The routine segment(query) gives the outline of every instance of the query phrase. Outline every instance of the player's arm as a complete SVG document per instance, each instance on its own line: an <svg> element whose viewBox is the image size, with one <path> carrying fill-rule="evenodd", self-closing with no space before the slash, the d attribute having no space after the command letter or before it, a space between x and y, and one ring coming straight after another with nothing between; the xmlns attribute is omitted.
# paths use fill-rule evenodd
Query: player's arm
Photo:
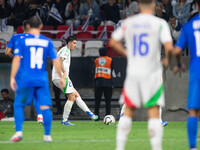
<svg viewBox="0 0 200 150"><path fill-rule="evenodd" d="M59 60L60 59L55 58L57 59L53 59L52 62L56 69L60 77L60 88L63 89L64 89L66 82L65 84L65 79L62 75L62 71L61 66Z"/></svg>
<svg viewBox="0 0 200 150"><path fill-rule="evenodd" d="M15 79L15 77L19 68L20 64L21 57L19 56L15 56L12 61L11 69L10 82L10 86L13 91L16 91L16 87L17 87Z"/></svg>
<svg viewBox="0 0 200 150"><path fill-rule="evenodd" d="M174 48L173 45L172 41L168 41L170 42L166 42L163 44L165 51L165 57L162 61L165 68L166 67L167 68L172 59L172 52Z"/></svg>
<svg viewBox="0 0 200 150"><path fill-rule="evenodd" d="M65 69L64 68L63 61L66 59L62 57L61 58L60 56L59 61L61 68L62 73L63 71L64 76L66 76L67 75Z"/></svg>
<svg viewBox="0 0 200 150"><path fill-rule="evenodd" d="M115 31L112 33L112 37L110 41L109 42L109 46L115 51L119 54L125 57L127 57L127 53L123 46L121 42L123 40L125 33L126 28L124 24L123 23L122 27L120 27Z"/></svg>
<svg viewBox="0 0 200 150"><path fill-rule="evenodd" d="M12 58L13 57L12 50L11 48L6 47L5 54L6 55Z"/></svg>
<svg viewBox="0 0 200 150"><path fill-rule="evenodd" d="M109 42L110 47L115 51L122 56L127 57L127 53L122 44L120 44L122 43L112 38L111 39Z"/></svg>

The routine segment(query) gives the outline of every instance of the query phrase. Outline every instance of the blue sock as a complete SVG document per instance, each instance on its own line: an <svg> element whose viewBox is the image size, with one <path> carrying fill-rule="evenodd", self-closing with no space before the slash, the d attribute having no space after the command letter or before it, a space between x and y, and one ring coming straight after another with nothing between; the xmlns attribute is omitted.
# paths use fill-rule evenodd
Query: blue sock
<svg viewBox="0 0 200 150"><path fill-rule="evenodd" d="M196 148L197 139L198 127L198 117L189 117L187 121L187 129L189 144L190 148Z"/></svg>
<svg viewBox="0 0 200 150"><path fill-rule="evenodd" d="M37 104L34 99L34 104L37 114L37 115L42 114L42 110L41 110L39 105L37 105Z"/></svg>
<svg viewBox="0 0 200 150"><path fill-rule="evenodd" d="M14 104L14 113L15 123L15 127L16 133L18 131L22 131L24 119L24 106Z"/></svg>
<svg viewBox="0 0 200 150"><path fill-rule="evenodd" d="M93 113L92 113L88 111L85 112L91 117L93 116Z"/></svg>
<svg viewBox="0 0 200 150"><path fill-rule="evenodd" d="M51 131L52 119L52 114L50 109L51 108L42 110L43 119L44 129L45 132L44 135L50 135Z"/></svg>

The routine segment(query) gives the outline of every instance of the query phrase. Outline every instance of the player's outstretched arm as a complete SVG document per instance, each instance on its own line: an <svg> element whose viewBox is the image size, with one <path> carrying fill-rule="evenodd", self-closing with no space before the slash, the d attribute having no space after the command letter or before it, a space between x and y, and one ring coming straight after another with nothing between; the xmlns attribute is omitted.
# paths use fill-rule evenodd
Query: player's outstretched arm
<svg viewBox="0 0 200 150"><path fill-rule="evenodd" d="M165 68L167 68L172 59L172 52L174 48L173 45L174 44L170 41L171 42L166 42L163 44L165 51L165 57L162 61L163 64Z"/></svg>
<svg viewBox="0 0 200 150"><path fill-rule="evenodd" d="M11 69L10 82L10 86L13 91L16 92L17 85L16 84L15 77L19 68L21 57L19 56L15 56L13 59Z"/></svg>
<svg viewBox="0 0 200 150"><path fill-rule="evenodd" d="M5 51L5 55L6 55L12 58L13 57L12 50L12 49L7 47Z"/></svg>
<svg viewBox="0 0 200 150"><path fill-rule="evenodd" d="M173 68L173 73L176 74L178 72L185 71L185 66L182 62L181 59L181 55L182 49L179 47L175 47L174 52L173 50L173 54L176 59L176 64Z"/></svg>
<svg viewBox="0 0 200 150"><path fill-rule="evenodd" d="M109 42L109 46L115 51L119 54L125 57L127 57L127 54L126 50L125 50L120 42L112 38L111 39Z"/></svg>

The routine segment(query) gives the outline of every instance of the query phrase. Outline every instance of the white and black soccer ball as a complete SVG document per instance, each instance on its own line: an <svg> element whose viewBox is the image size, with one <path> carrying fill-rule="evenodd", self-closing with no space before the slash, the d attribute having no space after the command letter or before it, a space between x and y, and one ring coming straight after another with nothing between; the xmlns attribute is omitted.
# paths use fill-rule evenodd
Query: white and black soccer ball
<svg viewBox="0 0 200 150"><path fill-rule="evenodd" d="M110 115L106 115L104 118L103 122L105 123L103 124L110 125L114 125L115 124L115 120L114 116Z"/></svg>

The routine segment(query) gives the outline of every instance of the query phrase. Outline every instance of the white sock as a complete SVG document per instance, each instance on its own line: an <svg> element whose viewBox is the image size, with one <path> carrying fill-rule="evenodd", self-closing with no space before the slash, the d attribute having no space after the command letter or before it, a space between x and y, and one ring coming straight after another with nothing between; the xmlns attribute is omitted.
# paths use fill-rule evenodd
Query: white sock
<svg viewBox="0 0 200 150"><path fill-rule="evenodd" d="M21 131L17 131L16 134L17 136L21 136L22 137L23 136L23 132Z"/></svg>
<svg viewBox="0 0 200 150"><path fill-rule="evenodd" d="M117 129L116 144L116 150L124 150L125 148L125 144L129 133L131 129L132 122L132 118L131 118L127 116L122 116L120 119L120 121Z"/></svg>
<svg viewBox="0 0 200 150"><path fill-rule="evenodd" d="M90 110L85 103L81 98L80 96L76 98L76 102L80 109L81 108L85 113L86 111L91 112Z"/></svg>
<svg viewBox="0 0 200 150"><path fill-rule="evenodd" d="M152 150L162 150L162 140L163 132L163 128L160 122L160 119L156 118L151 118L153 119L149 119L148 124L148 130L150 138L150 139Z"/></svg>
<svg viewBox="0 0 200 150"><path fill-rule="evenodd" d="M74 102L67 100L67 102L65 103L63 115L63 122L67 121L69 117L71 110L72 107Z"/></svg>
<svg viewBox="0 0 200 150"><path fill-rule="evenodd" d="M37 117L39 118L43 118L42 114L38 114Z"/></svg>
<svg viewBox="0 0 200 150"><path fill-rule="evenodd" d="M159 117L161 124L162 122L162 109L163 108L159 107Z"/></svg>

